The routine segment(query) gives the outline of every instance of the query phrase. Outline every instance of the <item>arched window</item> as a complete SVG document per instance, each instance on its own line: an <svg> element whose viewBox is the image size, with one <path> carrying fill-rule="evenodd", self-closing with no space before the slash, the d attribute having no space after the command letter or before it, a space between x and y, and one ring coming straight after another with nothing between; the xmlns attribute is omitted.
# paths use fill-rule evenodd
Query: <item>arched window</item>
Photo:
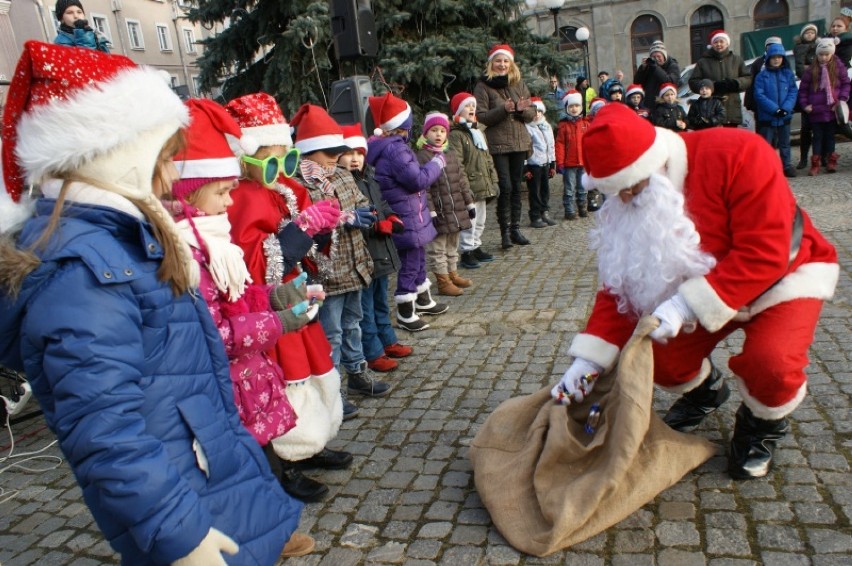
<svg viewBox="0 0 852 566"><path fill-rule="evenodd" d="M691 62L695 63L707 48L709 34L718 29L724 29L724 22L722 13L716 7L707 5L701 7L693 13L690 19L690 52Z"/></svg>
<svg viewBox="0 0 852 566"><path fill-rule="evenodd" d="M578 75L588 75L587 62L587 43L577 39L576 33L579 28L575 26L564 26L559 28L559 51L573 51L576 58L574 63L569 65L565 72L560 74L562 79L568 78L573 79Z"/></svg>
<svg viewBox="0 0 852 566"><path fill-rule="evenodd" d="M644 14L636 18L631 27L631 43L633 59L633 69L634 73L643 59L649 57L650 47L653 42L659 40L663 40L662 27L660 21L653 15Z"/></svg>
<svg viewBox="0 0 852 566"><path fill-rule="evenodd" d="M759 30L781 26L785 26L789 24L789 9L786 0L760 0L755 7L754 14L754 22L755 30Z"/></svg>

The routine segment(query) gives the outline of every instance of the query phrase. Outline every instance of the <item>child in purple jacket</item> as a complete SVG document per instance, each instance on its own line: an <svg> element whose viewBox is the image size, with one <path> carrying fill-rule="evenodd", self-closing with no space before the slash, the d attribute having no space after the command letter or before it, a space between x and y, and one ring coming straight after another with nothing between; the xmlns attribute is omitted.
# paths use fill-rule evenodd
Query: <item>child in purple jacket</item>
<svg viewBox="0 0 852 566"><path fill-rule="evenodd" d="M419 318L419 314L437 315L446 312L448 305L434 302L429 291L430 283L426 275L426 244L436 237L436 230L432 224L428 202L428 191L430 186L440 175L445 165L444 156L439 154L421 166L416 155L407 142L412 124L411 108L406 102L387 92L383 97L369 97L370 111L377 127L368 143L367 163L375 168L375 178L381 189L382 195L404 224L404 232L392 235L400 257L401 266L397 278L397 285L394 295L397 306L397 321L400 327L410 331L419 331L428 328L428 324Z"/></svg>
<svg viewBox="0 0 852 566"><path fill-rule="evenodd" d="M811 165L808 175L813 176L818 174L822 158L827 161L826 172L831 173L837 172L838 155L835 151L836 109L840 101L848 101L850 93L850 81L844 63L834 56L837 38L819 38L816 48L816 56L810 67L805 70L800 84L798 96L799 105L807 115L813 131L813 154L811 158Z"/></svg>

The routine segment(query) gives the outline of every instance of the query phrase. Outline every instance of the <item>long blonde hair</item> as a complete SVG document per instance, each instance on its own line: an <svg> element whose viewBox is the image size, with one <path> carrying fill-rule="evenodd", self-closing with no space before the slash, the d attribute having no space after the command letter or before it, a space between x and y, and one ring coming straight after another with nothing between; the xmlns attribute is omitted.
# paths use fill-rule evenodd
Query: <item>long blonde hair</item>
<svg viewBox="0 0 852 566"><path fill-rule="evenodd" d="M509 84L513 85L521 81L521 71L513 59L510 59L510 66L509 71L507 74ZM485 77L489 80L493 79L495 75L491 68L493 59L486 62L484 73Z"/></svg>

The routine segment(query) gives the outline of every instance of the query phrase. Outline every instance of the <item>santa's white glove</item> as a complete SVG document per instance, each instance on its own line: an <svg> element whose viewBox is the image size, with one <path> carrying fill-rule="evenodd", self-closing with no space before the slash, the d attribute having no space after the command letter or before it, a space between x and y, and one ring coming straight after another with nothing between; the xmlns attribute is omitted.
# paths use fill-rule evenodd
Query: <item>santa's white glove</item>
<svg viewBox="0 0 852 566"><path fill-rule="evenodd" d="M223 552L231 555L236 554L239 550L237 543L220 531L211 527L207 534L197 547L184 557L172 562L172 566L228 566L222 555Z"/></svg>
<svg viewBox="0 0 852 566"><path fill-rule="evenodd" d="M687 332L693 332L696 327L695 322L696 318L695 314L680 294L678 293L662 303L654 310L653 315L660 321L660 325L650 333L650 337L654 340L660 343L665 344L669 339L678 335L682 328Z"/></svg>
<svg viewBox="0 0 852 566"><path fill-rule="evenodd" d="M603 370L603 368L593 362L580 358L575 358L575 360L565 373L558 384L552 388L551 395L557 403L567 405L572 402L581 403L588 394L592 391L595 381Z"/></svg>

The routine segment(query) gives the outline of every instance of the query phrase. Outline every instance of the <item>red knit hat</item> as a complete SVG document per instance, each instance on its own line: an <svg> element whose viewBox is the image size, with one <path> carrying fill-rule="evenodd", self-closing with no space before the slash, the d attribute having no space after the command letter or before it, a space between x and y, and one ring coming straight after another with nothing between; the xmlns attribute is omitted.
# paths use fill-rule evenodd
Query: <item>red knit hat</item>
<svg viewBox="0 0 852 566"><path fill-rule="evenodd" d="M607 104L600 110L584 135L581 149L586 171L583 182L588 189L596 188L607 194L612 195L645 179L669 165L670 155L683 153L681 162L667 172L676 186L681 186L685 172L686 163L685 148L679 136L673 132L652 126L646 119L642 118L625 104ZM675 146L683 147L680 152L675 150Z"/></svg>
<svg viewBox="0 0 852 566"><path fill-rule="evenodd" d="M645 94L642 85L633 83L629 85L626 92L626 97L630 98L629 97L634 94L641 94L644 99Z"/></svg>
<svg viewBox="0 0 852 566"><path fill-rule="evenodd" d="M2 165L6 190L14 202L19 202L25 182L36 182L47 175L73 171L101 156L132 143L146 143L146 166L153 167L162 144L187 121L187 110L171 89L162 73L148 67L139 67L128 58L88 49L71 49L65 46L29 41L24 46L8 91L2 122ZM122 194L129 197L145 197L137 191L123 187Z"/></svg>
<svg viewBox="0 0 852 566"><path fill-rule="evenodd" d="M185 101L190 113L190 124L185 130L186 148L174 157L174 162L181 179L173 184L172 192L175 197L182 199L201 186L212 181L237 178L240 174L240 166L227 137L240 139L241 131L238 125L231 116L223 107L209 99L192 99ZM251 156L258 150L256 145L241 148Z"/></svg>
<svg viewBox="0 0 852 566"><path fill-rule="evenodd" d="M505 55L510 58L513 62L515 54L513 49L509 45L505 44L497 44L492 47L488 54L488 62L498 55Z"/></svg>
<svg viewBox="0 0 852 566"><path fill-rule="evenodd" d="M462 111L468 104L473 103L476 107L476 99L471 93L465 92L460 92L453 96L451 100L450 107L454 117L458 117Z"/></svg>
<svg viewBox="0 0 852 566"><path fill-rule="evenodd" d="M302 105L294 116L291 123L296 129L296 137L295 146L304 154L309 154L316 151L324 151L330 154L344 153L349 149L344 142L343 132L339 124L322 107L307 103Z"/></svg>
<svg viewBox="0 0 852 566"><path fill-rule="evenodd" d="M373 118L378 130L375 134L380 136L382 131L391 131L400 127L411 117L411 109L408 103L388 92L385 95L377 97L369 97L368 101Z"/></svg>
<svg viewBox="0 0 852 566"><path fill-rule="evenodd" d="M241 128L244 140L253 140L259 147L280 145L289 147L293 144L289 125L279 105L271 95L264 93L253 93L232 100L224 107Z"/></svg>
<svg viewBox="0 0 852 566"><path fill-rule="evenodd" d="M422 130L424 136L433 126L443 126L447 132L449 132L450 126L449 120L447 116L440 112L430 112L425 115Z"/></svg>
<svg viewBox="0 0 852 566"><path fill-rule="evenodd" d="M340 126L343 132L344 142L349 149L358 150L363 154L367 154L367 142L360 123L346 125Z"/></svg>
<svg viewBox="0 0 852 566"><path fill-rule="evenodd" d="M661 84L658 96L661 97L665 94L666 91L671 90L677 95L677 86L672 83L669 82Z"/></svg>
<svg viewBox="0 0 852 566"><path fill-rule="evenodd" d="M711 45L715 39L721 38L725 39L730 44L730 36L722 29L712 31L709 35L709 42Z"/></svg>

